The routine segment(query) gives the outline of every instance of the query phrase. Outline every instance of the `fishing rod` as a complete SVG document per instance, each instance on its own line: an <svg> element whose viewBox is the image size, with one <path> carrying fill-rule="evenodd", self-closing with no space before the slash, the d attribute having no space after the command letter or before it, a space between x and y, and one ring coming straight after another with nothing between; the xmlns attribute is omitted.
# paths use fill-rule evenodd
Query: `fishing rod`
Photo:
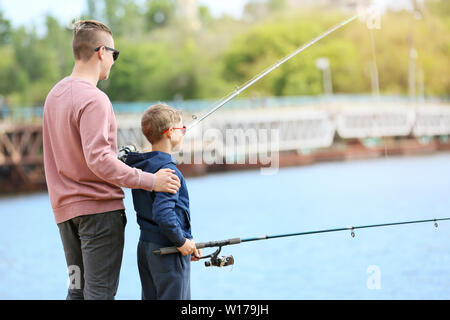
<svg viewBox="0 0 450 320"><path fill-rule="evenodd" d="M450 220L450 218L435 218L432 219L397 222L378 224L355 226L310 231L293 233L274 235L267 235L259 237L243 238L233 238L224 240L196 243L196 248L198 249L214 247L219 247L216 251L209 255L201 257L200 259L212 258L204 263L206 267L212 266L221 267L232 265L234 264L234 259L232 255L218 257L223 246L234 245L246 242L256 241L279 238L326 233L345 231L351 231L351 236L355 237L354 231L358 229L375 228L389 226L434 222L434 227L438 227L438 221ZM163 255L179 253L176 247L165 247L153 251L153 254L158 255Z"/></svg>
<svg viewBox="0 0 450 320"><path fill-rule="evenodd" d="M240 94L248 88L258 81L263 78L274 70L300 53L335 31L341 28L361 16L364 12L355 15L338 24L327 31L299 48L281 60L277 62L243 85L239 89L239 87L232 93L231 93L224 98L215 106L209 111L199 118L192 116L195 120L192 124L188 125L187 130L188 131L197 125L206 118L230 101Z"/></svg>

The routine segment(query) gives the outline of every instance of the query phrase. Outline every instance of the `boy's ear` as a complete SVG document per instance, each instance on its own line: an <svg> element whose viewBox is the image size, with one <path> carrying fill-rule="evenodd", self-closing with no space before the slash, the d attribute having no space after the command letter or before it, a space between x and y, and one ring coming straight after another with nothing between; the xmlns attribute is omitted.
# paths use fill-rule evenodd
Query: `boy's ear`
<svg viewBox="0 0 450 320"><path fill-rule="evenodd" d="M166 133L169 139L171 138L173 130L173 127L170 127Z"/></svg>

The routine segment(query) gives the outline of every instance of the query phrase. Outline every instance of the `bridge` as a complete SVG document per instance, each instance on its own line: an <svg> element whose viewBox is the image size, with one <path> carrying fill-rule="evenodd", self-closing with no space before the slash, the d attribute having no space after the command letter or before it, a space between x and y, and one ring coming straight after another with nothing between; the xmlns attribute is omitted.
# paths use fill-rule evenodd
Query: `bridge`
<svg viewBox="0 0 450 320"><path fill-rule="evenodd" d="M270 132L276 130L278 144L272 144L275 149L269 151L298 151L332 147L336 140L382 138L386 137L423 138L429 139L436 137L446 140L450 134L450 105L435 103L430 103L419 107L407 105L389 104L366 104L362 106L348 103L344 105L336 104L295 107L287 106L275 108L262 108L240 109L228 111L221 111L202 122L188 133L183 144L182 153L194 153L214 149L223 149L232 148L237 155L243 153L247 155L258 150L261 143L270 144ZM150 145L142 134L140 126L140 115L119 115L117 116L118 126L118 145L125 145L133 142L142 150L152 150ZM269 141L264 141L263 133L267 133ZM193 112L188 112L184 118L189 119ZM234 140L229 137L234 136Z"/></svg>
<svg viewBox="0 0 450 320"><path fill-rule="evenodd" d="M244 163L252 160L254 155L263 153L268 154L288 152L307 154L320 149L332 149L340 143L353 140L366 141L380 138L415 139L424 144L436 139L444 143L449 143L450 129L450 104L440 101L427 101L420 104L412 104L404 100L356 99L348 100L337 97L312 100L301 97L285 97L260 100L246 99L236 100L199 124L187 133L181 150L176 155L180 162L187 164L199 164ZM31 110L21 109L23 114L13 115L0 121L0 178L3 191L28 190L45 186L42 155L42 133L41 124L42 108L35 108ZM114 104L118 126L118 146L134 143L141 151L148 151L152 148L141 133L140 119L143 112L151 103ZM183 110L185 124L194 116L202 114L212 103L203 101L168 103ZM200 108L204 111L194 110Z"/></svg>

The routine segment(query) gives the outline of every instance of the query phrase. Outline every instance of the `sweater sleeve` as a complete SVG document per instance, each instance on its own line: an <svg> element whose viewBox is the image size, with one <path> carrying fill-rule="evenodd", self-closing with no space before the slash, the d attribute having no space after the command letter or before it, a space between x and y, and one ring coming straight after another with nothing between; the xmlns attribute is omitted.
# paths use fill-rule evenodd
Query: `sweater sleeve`
<svg viewBox="0 0 450 320"><path fill-rule="evenodd" d="M149 191L153 190L155 178L154 174L145 172L139 169L129 167L118 159L113 149L117 147L111 145L110 133L110 117L114 117L111 105L107 97L98 96L92 100L80 111L79 120L79 128L83 152L87 165L94 174L106 182L122 187L131 188L139 188ZM117 135L116 131L111 134Z"/></svg>
<svg viewBox="0 0 450 320"><path fill-rule="evenodd" d="M182 229L176 215L175 208L176 203L179 197L179 191L175 194L164 192L155 192L155 197L153 202L152 211L153 218L163 232L176 247L181 247L185 243L186 239L184 236Z"/></svg>

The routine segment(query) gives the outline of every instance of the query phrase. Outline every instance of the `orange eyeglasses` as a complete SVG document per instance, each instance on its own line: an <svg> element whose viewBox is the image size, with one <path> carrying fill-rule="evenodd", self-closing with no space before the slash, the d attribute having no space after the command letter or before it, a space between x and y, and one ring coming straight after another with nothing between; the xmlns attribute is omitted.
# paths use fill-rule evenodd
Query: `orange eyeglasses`
<svg viewBox="0 0 450 320"><path fill-rule="evenodd" d="M183 128L171 128L175 130L177 130L175 129L182 130L182 135L184 136L186 133L186 126L181 127ZM171 129L169 128L165 130L164 129L163 134L169 131Z"/></svg>

